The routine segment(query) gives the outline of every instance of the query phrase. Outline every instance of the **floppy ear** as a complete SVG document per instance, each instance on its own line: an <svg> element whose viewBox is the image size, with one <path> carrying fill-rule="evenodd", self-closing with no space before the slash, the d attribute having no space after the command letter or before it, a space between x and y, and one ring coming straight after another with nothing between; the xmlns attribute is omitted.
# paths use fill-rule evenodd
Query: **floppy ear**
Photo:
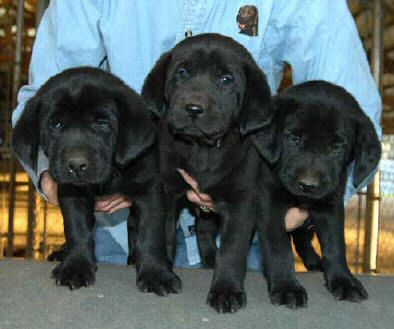
<svg viewBox="0 0 394 329"><path fill-rule="evenodd" d="M146 78L143 85L141 94L148 103L148 105L156 109L161 113L165 96L165 87L167 72L167 68L172 56L170 51L162 55L156 63Z"/></svg>
<svg viewBox="0 0 394 329"><path fill-rule="evenodd" d="M271 121L273 112L271 104L271 95L269 87L264 74L255 63L245 63L245 74L247 79L245 93L243 99L240 122L240 132L244 136L266 125Z"/></svg>
<svg viewBox="0 0 394 329"><path fill-rule="evenodd" d="M39 116L40 98L36 95L29 100L26 104L21 116L14 127L12 135L12 148L14 153L19 160L34 170L36 170L38 150L40 137L40 127L38 118Z"/></svg>
<svg viewBox="0 0 394 329"><path fill-rule="evenodd" d="M282 99L279 95L272 98L272 105L273 114L269 123L255 133L251 136L256 148L266 161L267 161L271 164L275 164L279 159L281 151L282 139L283 123L285 114L288 107L294 106L293 101Z"/></svg>
<svg viewBox="0 0 394 329"><path fill-rule="evenodd" d="M259 16L257 11L256 10L256 14L254 18L253 24L257 27L258 25L258 16Z"/></svg>
<svg viewBox="0 0 394 329"><path fill-rule="evenodd" d="M354 151L355 163L354 171L353 176L353 182L355 187L359 186L362 182L372 171L377 166L381 156L381 144L379 140L374 127L370 119L363 113L358 119L357 128L356 142Z"/></svg>
<svg viewBox="0 0 394 329"><path fill-rule="evenodd" d="M156 134L157 120L155 113L152 112L140 96L130 89L131 90L124 90L117 98L117 104L119 115L117 145L115 156L116 163L121 167L123 167L143 153L146 150L154 143Z"/></svg>

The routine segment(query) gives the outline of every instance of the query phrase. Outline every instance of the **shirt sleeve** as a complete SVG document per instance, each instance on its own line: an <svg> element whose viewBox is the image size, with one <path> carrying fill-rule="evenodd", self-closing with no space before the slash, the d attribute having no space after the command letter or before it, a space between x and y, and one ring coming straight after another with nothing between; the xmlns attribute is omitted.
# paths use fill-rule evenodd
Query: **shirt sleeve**
<svg viewBox="0 0 394 329"><path fill-rule="evenodd" d="M382 108L382 101L371 73L368 61L354 21L345 0L300 0L298 8L291 17L288 24L288 32L283 60L291 65L293 81L295 84L311 80L325 80L342 86L356 98L364 112L369 116L373 123L380 140L383 133L380 124ZM377 169L370 173L369 177L358 187L354 189L352 175L352 165L349 169L349 176L345 196L345 202L359 189L368 184L372 179Z"/></svg>
<svg viewBox="0 0 394 329"><path fill-rule="evenodd" d="M51 0L49 5L44 14L37 32L29 68L29 79L28 84L21 87L18 94L18 104L12 115L12 124L15 125L23 112L26 103L47 80L52 76L68 68L79 66L93 66L98 67L105 56L105 50L102 44L98 23L100 16L100 11L98 1ZM21 163L24 168L31 178L33 183L39 191L39 179L42 172L48 169L48 160L44 153L39 148L37 163L37 171L36 172L25 164Z"/></svg>

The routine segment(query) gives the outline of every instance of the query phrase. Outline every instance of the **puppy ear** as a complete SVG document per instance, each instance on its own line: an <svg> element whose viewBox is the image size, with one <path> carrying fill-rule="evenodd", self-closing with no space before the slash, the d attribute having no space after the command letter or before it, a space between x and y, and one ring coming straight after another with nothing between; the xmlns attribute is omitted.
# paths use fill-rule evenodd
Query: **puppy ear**
<svg viewBox="0 0 394 329"><path fill-rule="evenodd" d="M156 114L152 112L142 98L132 90L126 87L126 88L117 98L117 105L120 116L119 114L117 145L115 156L116 163L121 167L123 167L131 161L139 156L153 144L155 140L157 123L158 122Z"/></svg>
<svg viewBox="0 0 394 329"><path fill-rule="evenodd" d="M170 62L172 57L171 52L167 52L162 55L157 62L146 78L143 85L141 94L148 103L148 105L156 109L161 113L165 97L165 87L167 72L167 68Z"/></svg>
<svg viewBox="0 0 394 329"><path fill-rule="evenodd" d="M12 135L12 148L14 153L19 160L34 170L36 170L38 151L40 136L40 127L38 117L39 117L40 97L36 95L29 100L26 104L21 116L14 127Z"/></svg>
<svg viewBox="0 0 394 329"><path fill-rule="evenodd" d="M283 124L284 116L288 107L294 106L290 100L281 99L278 95L272 98L272 104L273 114L269 123L255 133L250 136L256 148L263 158L271 164L275 164L279 160L281 152L282 138Z"/></svg>
<svg viewBox="0 0 394 329"><path fill-rule="evenodd" d="M256 9L256 14L254 18L254 23L253 21L254 26L256 26L257 28L258 24L258 15L259 17L258 12Z"/></svg>
<svg viewBox="0 0 394 329"><path fill-rule="evenodd" d="M245 74L247 79L241 114L240 125L240 131L243 136L261 128L271 122L273 112L271 104L271 95L269 87L264 74L255 63L247 63L245 66Z"/></svg>
<svg viewBox="0 0 394 329"><path fill-rule="evenodd" d="M358 119L356 140L354 152L355 162L353 177L353 183L355 187L359 186L362 182L377 166L381 156L381 144L379 140L374 127L371 121L361 110L362 114Z"/></svg>

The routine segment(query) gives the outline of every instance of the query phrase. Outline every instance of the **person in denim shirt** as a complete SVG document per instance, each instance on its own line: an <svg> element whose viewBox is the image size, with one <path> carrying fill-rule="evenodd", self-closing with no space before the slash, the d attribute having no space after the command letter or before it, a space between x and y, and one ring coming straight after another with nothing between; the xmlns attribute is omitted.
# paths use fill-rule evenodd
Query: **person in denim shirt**
<svg viewBox="0 0 394 329"><path fill-rule="evenodd" d="M250 52L267 77L272 93L276 93L282 79L285 63L291 64L293 83L319 79L326 80L342 86L353 94L374 124L379 137L381 137L380 119L382 106L379 94L370 72L370 68L354 22L345 0L234 0L230 1L216 0L174 0L160 1L146 0L142 1L120 0L51 0L38 29L30 63L29 83L21 88L18 97L19 103L13 114L13 125L18 120L26 102L48 78L68 68L85 65L102 68L118 76L139 93L145 77L161 54L169 49L187 36L208 32L220 33L231 37L245 46ZM132 201L121 195L112 195L97 201L95 250L97 261L124 264L127 259L127 232L125 219ZM182 210L179 223L177 256L175 266L194 267L199 266L199 257L193 229L194 219L186 210ZM50 202L57 204L56 184L47 173L48 162L44 154L40 152L36 172L24 166L37 188ZM289 230L303 222L308 213L293 207L286 216L286 225ZM248 260L249 268L259 269L261 262L256 241L253 241ZM198 204L206 204L212 207L208 196L190 193L189 198ZM356 192L349 175L345 201ZM374 173L361 185L365 186Z"/></svg>

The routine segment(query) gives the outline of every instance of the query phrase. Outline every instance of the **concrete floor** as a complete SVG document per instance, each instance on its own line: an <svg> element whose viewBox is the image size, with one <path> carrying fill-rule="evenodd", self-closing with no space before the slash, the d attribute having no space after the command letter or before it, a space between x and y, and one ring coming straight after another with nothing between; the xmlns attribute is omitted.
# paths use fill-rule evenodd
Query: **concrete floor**
<svg viewBox="0 0 394 329"><path fill-rule="evenodd" d="M359 276L371 296L368 300L359 304L335 301L323 285L322 275L318 273L301 273L297 275L309 294L308 308L294 311L283 307L275 307L270 304L266 289L266 284L260 273L249 272L246 281L246 289L248 296L248 306L235 314L218 314L204 303L211 279L212 271L206 270L176 270L184 282L182 294L163 297L140 293L135 286L135 268L117 266L99 265L96 284L92 287L71 291L63 287L56 287L50 276L54 263L7 260L0 260L0 329L64 329L95 328L116 329L132 328L141 329L182 328L227 329L272 328L290 329L304 328L323 329L394 328L394 276Z"/></svg>

